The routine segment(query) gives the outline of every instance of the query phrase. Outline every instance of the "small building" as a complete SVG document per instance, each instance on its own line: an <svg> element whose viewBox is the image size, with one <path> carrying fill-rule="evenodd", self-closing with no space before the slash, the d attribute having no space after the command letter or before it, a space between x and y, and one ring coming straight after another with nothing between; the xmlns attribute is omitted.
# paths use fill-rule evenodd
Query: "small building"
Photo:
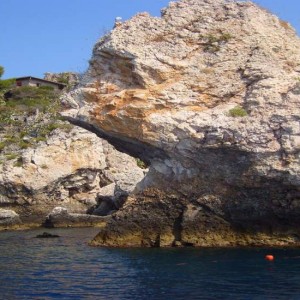
<svg viewBox="0 0 300 300"><path fill-rule="evenodd" d="M35 77L29 76L25 76L27 77L22 77L16 78L16 85L17 87L26 86L35 86L33 87L48 86L55 88L53 89L61 90L65 88L66 86L65 84L47 80Z"/></svg>

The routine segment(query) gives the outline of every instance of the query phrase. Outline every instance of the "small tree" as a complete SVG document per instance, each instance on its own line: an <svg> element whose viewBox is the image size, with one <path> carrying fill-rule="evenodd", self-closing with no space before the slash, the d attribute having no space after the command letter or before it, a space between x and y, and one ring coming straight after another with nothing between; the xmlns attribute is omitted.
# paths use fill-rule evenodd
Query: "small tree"
<svg viewBox="0 0 300 300"><path fill-rule="evenodd" d="M1 78L4 72L4 67L0 65L0 78Z"/></svg>
<svg viewBox="0 0 300 300"><path fill-rule="evenodd" d="M15 82L15 79L10 79L2 80L1 78L4 72L4 67L0 65L0 105L4 103L4 94L12 87Z"/></svg>

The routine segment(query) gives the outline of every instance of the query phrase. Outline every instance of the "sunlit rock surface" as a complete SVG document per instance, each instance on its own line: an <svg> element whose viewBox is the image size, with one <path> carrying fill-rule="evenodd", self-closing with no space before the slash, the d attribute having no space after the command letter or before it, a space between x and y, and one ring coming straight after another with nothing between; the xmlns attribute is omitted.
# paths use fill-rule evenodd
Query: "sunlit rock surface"
<svg viewBox="0 0 300 300"><path fill-rule="evenodd" d="M0 166L0 205L7 208L11 207L17 211L23 221L41 221L55 206L61 206L73 213L84 213L98 206L102 201L98 198L98 194L102 195L109 185L113 184L115 188L110 195L115 202L121 201L131 192L135 189L137 183L143 179L145 171L138 167L135 159L123 153L118 152L109 144L92 133L80 128L74 128L69 132L65 132L58 129L52 132L47 142L42 142L35 148L31 148L23 151L20 157L7 161Z"/></svg>
<svg viewBox="0 0 300 300"><path fill-rule="evenodd" d="M69 106L68 118L91 127L115 145L121 146L122 150L152 163L150 169L139 188L140 192L116 214L94 240L93 244L123 246L184 244L188 245L267 244L268 237L284 235L287 239L281 243L297 243L299 235L300 191L299 155L300 145L299 107L300 83L300 42L292 26L251 2L216 0L182 0L177 2L171 2L168 8L162 10L161 18L152 17L146 13L142 13L121 24L96 43L88 70L79 87L63 98L64 103ZM164 206L163 199L169 199L171 194L175 197ZM146 191L150 188L158 191L153 194ZM149 204L149 209L144 209L144 202ZM254 238L245 238L245 232ZM205 241L205 235L213 237ZM242 242L236 241L243 235Z"/></svg>

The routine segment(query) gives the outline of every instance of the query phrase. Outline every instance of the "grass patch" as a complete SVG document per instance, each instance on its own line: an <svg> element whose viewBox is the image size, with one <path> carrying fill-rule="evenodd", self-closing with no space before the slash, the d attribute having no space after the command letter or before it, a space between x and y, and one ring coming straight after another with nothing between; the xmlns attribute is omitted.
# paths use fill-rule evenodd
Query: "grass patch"
<svg viewBox="0 0 300 300"><path fill-rule="evenodd" d="M244 117L248 115L247 111L243 108L239 106L237 106L229 110L229 115L232 117Z"/></svg>
<svg viewBox="0 0 300 300"><path fill-rule="evenodd" d="M19 140L19 147L22 149L26 149L30 147L31 145L32 147L32 144L26 141L21 140L20 142Z"/></svg>
<svg viewBox="0 0 300 300"><path fill-rule="evenodd" d="M8 135L5 137L5 143L8 144L13 144L18 143L20 139L18 138L20 137Z"/></svg>
<svg viewBox="0 0 300 300"><path fill-rule="evenodd" d="M7 160L13 160L17 158L18 156L18 154L13 153L9 153L5 155L5 156Z"/></svg>
<svg viewBox="0 0 300 300"><path fill-rule="evenodd" d="M24 86L22 87L14 88L9 91L6 95L6 107L11 108L16 112L33 112L37 109L44 112L48 111L53 105L57 105L57 100L59 95L58 92L53 89L53 87L44 86L40 87Z"/></svg>
<svg viewBox="0 0 300 300"><path fill-rule="evenodd" d="M0 142L0 152L3 151L6 146L6 143L4 142Z"/></svg>
<svg viewBox="0 0 300 300"><path fill-rule="evenodd" d="M43 138L47 137L50 133L56 129L61 128L62 124L54 122L53 122L46 124L37 129L37 138Z"/></svg>

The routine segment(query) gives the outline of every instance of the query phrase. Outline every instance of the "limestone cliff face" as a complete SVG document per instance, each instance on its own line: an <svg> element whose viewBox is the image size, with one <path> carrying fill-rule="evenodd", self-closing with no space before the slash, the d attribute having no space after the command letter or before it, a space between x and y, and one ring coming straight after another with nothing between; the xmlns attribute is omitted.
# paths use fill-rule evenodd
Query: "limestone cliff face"
<svg viewBox="0 0 300 300"><path fill-rule="evenodd" d="M255 232L280 233L291 229L296 235L300 211L300 177L299 168L300 132L299 114L300 86L300 41L290 25L250 2L215 0L182 0L177 2L171 2L168 8L162 10L162 18L155 18L143 12L118 26L95 44L89 68L79 88L64 97L64 102L70 106L69 116L92 126L102 134L114 141L123 141L124 148L130 144L127 151L152 162L151 169L140 186L142 201L135 197L137 212L150 198L163 201L162 191L168 195L173 193L182 207L177 209L166 229L172 236L170 244L179 241L196 245L210 244L201 240L207 230L205 220L217 220L213 226L215 232L236 232L241 229ZM128 217L125 206L108 227L99 236L95 243L110 244L108 235L110 228L117 228ZM141 240L151 240L147 231L147 222L144 218L138 228L134 220L135 232L142 232L133 244L142 244ZM152 230L154 236L160 237L159 225ZM156 189L155 197L146 192L149 187ZM145 150L134 153L132 145ZM180 229L180 234L174 234L173 226ZM161 213L167 215L167 210L162 209ZM160 155L149 155L155 151Z"/></svg>
<svg viewBox="0 0 300 300"><path fill-rule="evenodd" d="M74 213L84 213L98 206L103 206L99 214L109 214L111 210L115 210L119 208L128 194L133 191L136 185L144 176L143 170L138 167L135 159L123 153L116 151L114 147L92 133L80 128L74 128L68 132L57 129L52 132L47 141L39 143L37 147L24 150L18 158L11 159L0 165L0 206L8 209L12 209L19 213L22 222L42 222L55 206L63 207ZM102 203L105 197L106 203Z"/></svg>

